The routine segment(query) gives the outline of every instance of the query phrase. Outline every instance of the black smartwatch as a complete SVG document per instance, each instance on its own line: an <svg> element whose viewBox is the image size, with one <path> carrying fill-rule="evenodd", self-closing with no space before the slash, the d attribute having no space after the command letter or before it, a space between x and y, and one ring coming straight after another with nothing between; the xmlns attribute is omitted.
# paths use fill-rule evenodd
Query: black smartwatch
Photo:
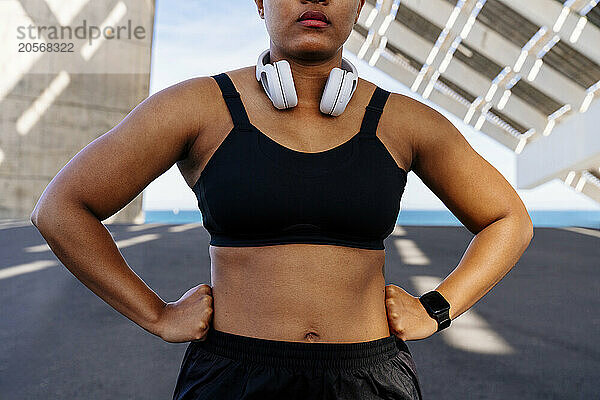
<svg viewBox="0 0 600 400"><path fill-rule="evenodd" d="M438 322L438 328L436 332L438 332L450 326L451 322L449 315L450 304L446 300L438 291L434 290L423 294L418 298L430 316Z"/></svg>

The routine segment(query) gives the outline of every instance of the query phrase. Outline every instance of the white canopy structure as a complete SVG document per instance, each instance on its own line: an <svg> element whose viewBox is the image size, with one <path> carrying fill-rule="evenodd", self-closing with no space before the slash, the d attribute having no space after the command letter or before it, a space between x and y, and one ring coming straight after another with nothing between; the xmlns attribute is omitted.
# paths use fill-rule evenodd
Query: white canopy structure
<svg viewBox="0 0 600 400"><path fill-rule="evenodd" d="M517 156L517 188L528 189L557 178L600 203L600 104L597 100L600 96L600 7L597 0L526 0L367 0L345 48L409 87L414 92L437 103L480 131L513 150Z"/></svg>

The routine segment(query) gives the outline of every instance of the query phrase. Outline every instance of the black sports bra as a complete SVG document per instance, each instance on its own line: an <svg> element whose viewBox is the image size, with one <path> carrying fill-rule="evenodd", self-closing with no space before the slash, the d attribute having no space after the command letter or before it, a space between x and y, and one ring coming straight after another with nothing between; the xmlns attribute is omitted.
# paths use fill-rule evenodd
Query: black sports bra
<svg viewBox="0 0 600 400"><path fill-rule="evenodd" d="M368 249L384 249L383 241L393 231L400 207L400 201L407 181L407 172L398 166L376 134L379 119L390 92L377 86L366 109L359 132L345 142L331 149L314 153L296 151L282 145L271 139L250 123L239 93L226 72L212 76L219 86L232 118L234 126L212 155L192 189L196 195L204 226L210 234L210 244L214 246L262 246L295 243L326 244Z"/></svg>

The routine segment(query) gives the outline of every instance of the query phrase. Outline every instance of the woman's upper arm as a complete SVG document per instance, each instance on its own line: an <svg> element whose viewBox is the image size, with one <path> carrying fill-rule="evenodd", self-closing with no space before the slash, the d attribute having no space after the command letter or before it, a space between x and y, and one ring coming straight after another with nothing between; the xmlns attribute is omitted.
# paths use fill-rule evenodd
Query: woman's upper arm
<svg viewBox="0 0 600 400"><path fill-rule="evenodd" d="M413 123L417 129L413 129L413 157L412 168L417 175L464 225L470 231L475 234L493 222L510 214L521 216L531 222L524 204L514 189L501 173L474 150L454 125L440 113L425 104L414 102Z"/></svg>
<svg viewBox="0 0 600 400"><path fill-rule="evenodd" d="M181 82L160 91L147 98L139 104L117 125L87 145L66 164L52 180L42 195L32 214L32 220L43 218L43 208L57 206L66 201L77 203L85 207L100 220L108 218L132 201L148 184L167 170L176 162L186 158L188 150L197 136L203 129L209 110L211 84L211 77L200 77Z"/></svg>

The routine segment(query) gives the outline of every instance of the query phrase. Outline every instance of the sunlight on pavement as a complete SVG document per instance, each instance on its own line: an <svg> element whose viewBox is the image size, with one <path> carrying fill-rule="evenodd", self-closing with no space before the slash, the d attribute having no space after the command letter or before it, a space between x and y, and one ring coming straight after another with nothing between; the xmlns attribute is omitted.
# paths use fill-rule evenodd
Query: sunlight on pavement
<svg viewBox="0 0 600 400"><path fill-rule="evenodd" d="M506 342L500 335L496 333L482 317L472 307L452 321L449 327L435 334L441 334L444 341L450 346L464 351L487 354L500 355L507 355L516 353L515 349ZM418 293L413 295L419 296L429 291L434 290L443 280L432 276L419 275L410 277L412 285Z"/></svg>
<svg viewBox="0 0 600 400"><path fill-rule="evenodd" d="M600 231L596 230L583 228L579 227L565 227L561 229L586 235L600 238Z"/></svg>
<svg viewBox="0 0 600 400"><path fill-rule="evenodd" d="M198 223L191 223L187 224L183 224L174 226L169 228L168 231L174 233L183 232L188 230L197 228L202 226L202 224Z"/></svg>
<svg viewBox="0 0 600 400"><path fill-rule="evenodd" d="M145 234L138 236L121 240L115 242L118 248L125 248L134 245L158 239L162 236L158 234ZM39 252L50 251L50 248L47 243L38 245L25 247L23 251L32 253Z"/></svg>
<svg viewBox="0 0 600 400"><path fill-rule="evenodd" d="M429 258L424 254L413 240L409 239L394 239L394 245L404 264L411 265L427 265L431 264Z"/></svg>
<svg viewBox="0 0 600 400"><path fill-rule="evenodd" d="M47 260L40 260L29 263L22 264L10 267L0 269L0 279L4 279L23 274L38 271L47 268L59 265L57 261Z"/></svg>
<svg viewBox="0 0 600 400"><path fill-rule="evenodd" d="M127 231L132 232L136 232L145 230L150 229L164 225L165 224L159 223L150 223L146 224L132 225L127 228Z"/></svg>

